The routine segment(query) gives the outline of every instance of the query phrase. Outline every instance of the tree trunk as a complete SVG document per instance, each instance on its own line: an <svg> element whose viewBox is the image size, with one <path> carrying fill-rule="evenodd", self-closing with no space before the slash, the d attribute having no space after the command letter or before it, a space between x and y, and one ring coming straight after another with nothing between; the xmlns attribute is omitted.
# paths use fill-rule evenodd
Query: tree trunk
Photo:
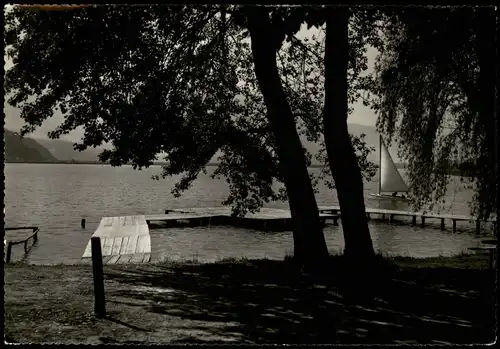
<svg viewBox="0 0 500 349"><path fill-rule="evenodd" d="M349 135L347 125L348 109L347 88L347 67L349 54L348 37L348 25L349 13L347 9L336 8L329 11L326 27L325 58L325 100L323 120L325 143L331 171L336 187L340 209L345 242L344 254L349 262L362 266L372 262L374 251L367 223L363 192L363 185L361 173Z"/></svg>
<svg viewBox="0 0 500 349"><path fill-rule="evenodd" d="M310 177L307 169L306 160L302 150L301 142L297 132L294 118L282 87L276 61L276 48L273 40L269 40L272 35L269 17L265 8L253 8L247 17L251 39L251 45L255 68L255 72L267 109L267 114L277 145L280 168L289 199L289 204L293 219L294 253L294 258L304 266L315 267L325 262L328 256L328 252L319 217L318 209Z"/></svg>

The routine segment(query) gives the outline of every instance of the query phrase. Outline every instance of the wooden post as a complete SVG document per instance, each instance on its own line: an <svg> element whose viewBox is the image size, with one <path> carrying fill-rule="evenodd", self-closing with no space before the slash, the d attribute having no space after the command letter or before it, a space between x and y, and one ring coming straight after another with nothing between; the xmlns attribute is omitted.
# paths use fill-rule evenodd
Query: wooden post
<svg viewBox="0 0 500 349"><path fill-rule="evenodd" d="M444 218L441 218L441 230L444 230L445 229L445 225Z"/></svg>
<svg viewBox="0 0 500 349"><path fill-rule="evenodd" d="M93 268L94 290L94 295L95 299L94 306L94 312L95 316L99 318L103 318L106 316L105 305L104 281L101 242L99 237L92 237L91 242L92 262Z"/></svg>
<svg viewBox="0 0 500 349"><path fill-rule="evenodd" d="M338 220L339 216L334 216L333 218L333 222L334 226L338 226Z"/></svg>
<svg viewBox="0 0 500 349"><path fill-rule="evenodd" d="M416 215L412 216L412 224L413 226L416 225Z"/></svg>
<svg viewBox="0 0 500 349"><path fill-rule="evenodd" d="M382 214L382 219L385 219L385 214Z"/></svg>
<svg viewBox="0 0 500 349"><path fill-rule="evenodd" d="M368 212L367 211L366 216L368 221L372 220L371 219L370 213Z"/></svg>
<svg viewBox="0 0 500 349"><path fill-rule="evenodd" d="M86 223L86 221L83 217L81 220L81 228L85 229Z"/></svg>
<svg viewBox="0 0 500 349"><path fill-rule="evenodd" d="M477 220L476 223L476 234L480 234L480 229L481 225L480 224L480 220Z"/></svg>
<svg viewBox="0 0 500 349"><path fill-rule="evenodd" d="M457 220L453 219L453 232L456 232L456 221Z"/></svg>
<svg viewBox="0 0 500 349"><path fill-rule="evenodd" d="M8 264L10 261L11 257L12 243L9 241L7 244L6 261L5 263Z"/></svg>
<svg viewBox="0 0 500 349"><path fill-rule="evenodd" d="M392 213L389 217L389 221L391 224L392 220L393 222L394 216Z"/></svg>
<svg viewBox="0 0 500 349"><path fill-rule="evenodd" d="M421 227L423 228L425 225L425 218L423 215L421 218Z"/></svg>

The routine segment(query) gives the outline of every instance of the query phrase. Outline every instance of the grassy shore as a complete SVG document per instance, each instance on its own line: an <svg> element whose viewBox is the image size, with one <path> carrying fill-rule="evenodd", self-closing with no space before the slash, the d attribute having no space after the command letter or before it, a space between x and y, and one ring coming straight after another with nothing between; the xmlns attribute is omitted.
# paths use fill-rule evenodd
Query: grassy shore
<svg viewBox="0 0 500 349"><path fill-rule="evenodd" d="M255 260L226 260L209 264L166 262L153 264L105 266L105 279L107 319L98 319L93 316L93 295L92 268L88 265L74 265L41 266L14 264L5 266L5 337L7 342L36 343L131 343L136 344L161 343L320 343L490 343L494 340L495 272L488 270L488 260L486 256L464 255L458 257L421 259L403 258L382 259L375 278L356 288L348 280L350 275L341 257L332 257L323 277L307 275L296 269L290 261Z"/></svg>

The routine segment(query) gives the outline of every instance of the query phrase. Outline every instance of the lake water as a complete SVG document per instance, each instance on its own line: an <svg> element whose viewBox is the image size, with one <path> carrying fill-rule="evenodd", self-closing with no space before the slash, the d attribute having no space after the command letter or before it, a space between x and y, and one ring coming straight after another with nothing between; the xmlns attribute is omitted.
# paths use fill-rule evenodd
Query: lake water
<svg viewBox="0 0 500 349"><path fill-rule="evenodd" d="M18 164L5 164L5 225L9 227L34 225L40 227L39 242L24 256L22 245L13 246L13 260L21 259L29 263L42 264L77 262L83 253L87 243L103 216L151 214L162 214L166 208L179 208L213 206L220 206L228 193L227 182L213 179L203 174L181 198L174 198L170 191L178 178L171 178L158 181L152 180L151 176L162 171L158 165L141 171L133 170L131 166L115 167L100 165ZM156 258L197 258L201 261L211 261L226 257L271 258L282 259L286 253L293 251L292 232L263 232L219 226L207 227L159 229L151 230L152 252ZM453 234L450 229L441 232L437 219L424 228L408 224L394 223L372 220L369 225L374 245L377 250L389 255L405 255L417 257L426 257L461 253L471 246L477 245L481 237L476 236L466 222L458 222L459 231ZM462 188L457 177L449 186L449 193L441 212L469 215L468 202L472 196L472 191ZM365 202L368 207L406 210L405 203L373 199L368 194L376 191L377 181L365 183ZM330 252L342 252L344 245L341 223L339 226L327 225L324 230ZM320 186L317 196L318 205L337 205L336 193ZM30 232L8 231L7 239L22 238ZM287 202L273 202L265 206L273 208L288 208ZM80 227L81 217L87 220L86 230ZM399 220L409 222L412 218L399 218Z"/></svg>

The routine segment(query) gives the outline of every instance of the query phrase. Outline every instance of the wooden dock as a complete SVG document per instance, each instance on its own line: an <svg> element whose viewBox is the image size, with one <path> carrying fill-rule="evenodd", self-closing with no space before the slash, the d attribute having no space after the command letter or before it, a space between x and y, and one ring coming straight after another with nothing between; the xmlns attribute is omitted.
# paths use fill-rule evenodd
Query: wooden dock
<svg viewBox="0 0 500 349"><path fill-rule="evenodd" d="M22 230L30 230L32 231L30 235L23 239L19 240L11 241L13 240L7 241L9 240L4 239L4 261L7 265L10 261L11 257L12 246L20 244L24 244L24 249L25 255L29 252L28 245L28 241L31 239L34 245L37 242L39 229L36 227L31 226L29 227L5 227L3 231Z"/></svg>
<svg viewBox="0 0 500 349"><path fill-rule="evenodd" d="M92 237L100 237L103 260L103 264L142 263L148 263L151 259L151 241L149 232L150 226L159 225L163 227L169 227L183 225L230 225L251 228L268 231L280 231L291 229L292 225L291 216L289 210L264 208L259 212L253 214L249 213L244 217L231 217L231 208L225 207L211 207L207 208L196 208L172 210L167 214L115 217L104 217ZM90 239L82 257L82 263L91 264L91 244ZM328 219L337 219L336 215L323 213L319 215L324 222Z"/></svg>
<svg viewBox="0 0 500 349"><path fill-rule="evenodd" d="M281 209L262 208L260 212L249 213L244 217L231 217L231 207L208 207L204 208L190 208L166 210L166 214L114 217L103 217L99 226L93 235L101 238L101 245L104 264L141 263L148 263L151 259L151 242L149 230L156 226L161 227L209 225L227 225L267 231L283 231L292 229L292 218L289 210ZM454 232L456 229L456 221L462 221L477 222L476 228L478 233L480 228L480 222L473 217L454 215L380 209L366 208L366 215L369 220L373 214L382 216L383 220L387 216L390 223L397 216L412 217L412 224L416 224L416 219L421 218L421 227L424 227L426 219L441 219L441 229L444 229L444 220L452 220ZM330 218L336 226L340 213L340 206L319 206L320 218L323 224ZM90 240L82 257L83 263L91 263L91 245ZM496 225L496 219L488 220Z"/></svg>
<svg viewBox="0 0 500 349"><path fill-rule="evenodd" d="M230 207L208 207L204 208L191 208L167 210L167 213L162 215L148 215L144 217L150 226L155 225L162 227L170 227L182 225L196 226L199 225L227 225L266 231L283 231L292 229L292 218L289 210L268 208L262 208L260 212L252 213L248 213L243 217L232 217ZM324 224L328 218L336 221L339 215L327 213L321 213L320 218Z"/></svg>
<svg viewBox="0 0 500 349"><path fill-rule="evenodd" d="M420 218L421 222L420 226L424 228L426 219L439 219L441 222L441 230L445 230L445 220L452 220L453 232L456 232L456 225L457 221L476 222L476 233L479 233L481 228L480 221L475 217L460 215L439 214L420 212L404 211L370 208L366 208L366 214L368 219L371 219L372 213L381 216L383 220L387 215L390 223L392 222L396 216L412 217L412 225L415 225L417 218ZM330 213L336 215L340 215L340 206L319 206L319 211L322 213ZM496 218L487 220L493 224L493 230L495 231L497 222Z"/></svg>
<svg viewBox="0 0 500 349"><path fill-rule="evenodd" d="M141 263L146 263L150 261L151 255L151 241L149 232L149 228L144 215L139 216L109 217L102 218L99 226L92 236L101 238L101 246L104 264ZM91 244L89 240L82 258L87 259L86 263L91 261Z"/></svg>

